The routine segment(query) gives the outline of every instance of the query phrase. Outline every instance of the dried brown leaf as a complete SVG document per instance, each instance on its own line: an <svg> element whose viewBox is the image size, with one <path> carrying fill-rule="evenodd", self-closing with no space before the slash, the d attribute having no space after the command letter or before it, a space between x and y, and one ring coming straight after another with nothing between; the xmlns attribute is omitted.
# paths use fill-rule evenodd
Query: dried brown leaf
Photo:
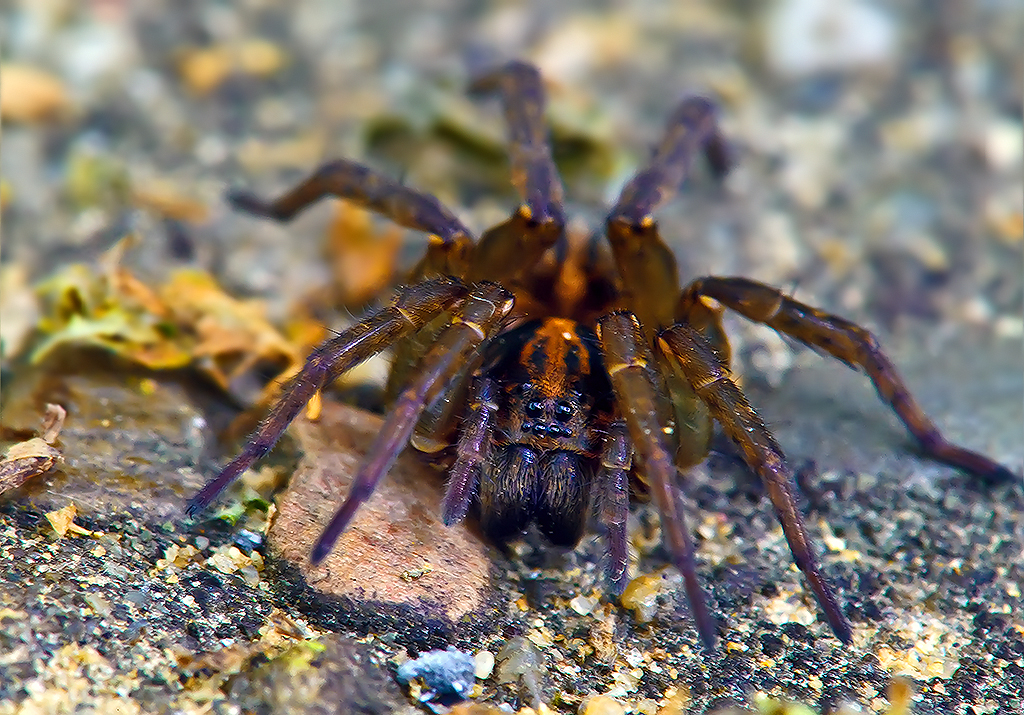
<svg viewBox="0 0 1024 715"><path fill-rule="evenodd" d="M200 368L214 379L222 388L226 388L231 380L247 371L260 362L279 363L287 371L301 364L302 356L293 344L289 341L267 320L263 302L239 300L228 295L208 273L184 268L174 273L169 282L160 289L161 298L168 305L173 307L174 319L180 325L188 326L197 339L192 349L192 358L207 358L199 364Z"/></svg>
<svg viewBox="0 0 1024 715"><path fill-rule="evenodd" d="M42 439L48 444L53 444L61 431L67 414L66 410L60 405L49 403L46 406L46 411L44 415Z"/></svg>
<svg viewBox="0 0 1024 715"><path fill-rule="evenodd" d="M12 445L0 461L0 493L19 487L28 480L51 470L62 457L61 452L52 445L61 431L66 414L63 407L53 404L48 404L44 420L42 437L35 437Z"/></svg>
<svg viewBox="0 0 1024 715"><path fill-rule="evenodd" d="M33 438L16 444L9 448L7 453L0 462L0 494L19 487L31 478L38 476L52 469L62 457L61 452L40 438Z"/></svg>

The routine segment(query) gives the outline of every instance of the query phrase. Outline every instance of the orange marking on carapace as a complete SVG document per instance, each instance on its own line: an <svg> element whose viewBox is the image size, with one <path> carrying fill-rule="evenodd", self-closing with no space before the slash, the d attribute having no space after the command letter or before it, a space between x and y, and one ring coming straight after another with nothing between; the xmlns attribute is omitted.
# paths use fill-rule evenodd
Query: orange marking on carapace
<svg viewBox="0 0 1024 715"><path fill-rule="evenodd" d="M569 389L566 358L574 350L579 356L579 369L575 376L584 377L590 374L589 351L577 332L578 324L572 320L560 318L547 318L536 330L534 336L525 344L520 357L520 363L526 369L531 380L536 383L545 397L556 398L566 393ZM539 361L534 358L537 351L541 351L544 359ZM538 364L543 367L538 370Z"/></svg>

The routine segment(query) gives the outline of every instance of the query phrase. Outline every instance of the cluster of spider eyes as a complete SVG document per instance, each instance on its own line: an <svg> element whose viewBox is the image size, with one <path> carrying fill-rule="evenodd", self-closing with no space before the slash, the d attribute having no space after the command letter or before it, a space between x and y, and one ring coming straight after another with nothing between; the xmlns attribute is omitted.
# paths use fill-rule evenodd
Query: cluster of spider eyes
<svg viewBox="0 0 1024 715"><path fill-rule="evenodd" d="M528 433L532 432L539 437L547 436L568 438L572 436L572 430L564 424L570 420L573 414L573 408L568 401L563 400L556 403L554 413L556 420L562 424L546 424L542 422L527 422L522 425L522 432ZM527 403L525 407L525 413L527 417L537 419L543 414L543 403L535 400Z"/></svg>

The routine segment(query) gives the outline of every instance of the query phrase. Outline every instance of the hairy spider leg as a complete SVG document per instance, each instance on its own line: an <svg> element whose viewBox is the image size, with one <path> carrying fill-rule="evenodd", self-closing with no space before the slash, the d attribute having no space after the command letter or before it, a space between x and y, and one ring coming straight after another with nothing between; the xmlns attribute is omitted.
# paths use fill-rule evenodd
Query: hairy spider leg
<svg viewBox="0 0 1024 715"><path fill-rule="evenodd" d="M664 134L646 167L625 185L616 204L609 216L631 225L650 221L650 215L676 193L689 174L694 154L703 152L714 174L721 177L728 171L730 162L726 142L718 126L714 102L704 97L686 97L670 114Z"/></svg>
<svg viewBox="0 0 1024 715"><path fill-rule="evenodd" d="M546 101L542 80L536 67L519 61L515 61L480 77L471 84L470 91L475 93L500 92L508 130L509 154L513 184L520 193L530 218L540 224L553 223L563 227L565 222L563 206L564 189L554 164L547 139L548 129L544 118Z"/></svg>
<svg viewBox="0 0 1024 715"><path fill-rule="evenodd" d="M437 340L421 361L416 376L397 398L353 481L348 495L313 547L310 561L316 565L325 558L360 506L366 501L408 443L417 422L425 407L438 397L447 383L459 374L469 356L502 325L514 305L513 294L495 283L485 282L474 287L471 293L454 312L450 325L439 335Z"/></svg>
<svg viewBox="0 0 1024 715"><path fill-rule="evenodd" d="M843 643L850 643L852 635L850 626L838 603L834 592L822 575L796 503L791 472L786 464L781 449L731 377L729 369L718 357L709 343L699 332L683 323L660 333L657 344L660 350L678 362L697 395L710 409L711 414L722 426L727 435L740 447L745 461L762 479L783 529L796 564L803 574L821 607L832 630Z"/></svg>
<svg viewBox="0 0 1024 715"><path fill-rule="evenodd" d="M677 468L666 440L666 430L670 428L659 415L665 413L658 396L661 392L653 355L644 338L640 323L633 314L621 310L598 320L597 329L607 371L611 381L617 407L625 422L660 515L664 539L674 563L681 573L697 631L706 651L715 651L716 625L707 607L705 594L697 579L693 542L688 532L677 486Z"/></svg>
<svg viewBox="0 0 1024 715"><path fill-rule="evenodd" d="M448 527L462 520L466 515L486 466L491 456L493 435L498 408L497 387L492 379L481 376L474 379L470 393L467 410L462 422L463 426L457 444L457 457L451 469L442 505L442 521Z"/></svg>
<svg viewBox="0 0 1024 715"><path fill-rule="evenodd" d="M355 325L321 344L308 357L303 367L282 390L280 397L267 416L249 437L242 451L189 501L187 512L191 517L203 509L230 483L272 448L301 409L315 394L352 367L389 346L399 337L410 334L466 297L468 289L461 281L451 278L436 278L404 288L389 306L370 315Z"/></svg>
<svg viewBox="0 0 1024 715"><path fill-rule="evenodd" d="M238 210L283 222L289 221L299 212L326 196L335 196L376 212L402 226L426 232L431 236L426 255L410 276L412 280L441 275L465 276L470 254L475 244L475 237L455 215L435 197L404 186L361 164L345 159L341 159L322 164L312 175L274 200L265 200L246 190L234 189L227 192L226 199Z"/></svg>
<svg viewBox="0 0 1024 715"><path fill-rule="evenodd" d="M499 92L502 102L507 126L512 182L524 201L507 221L485 232L477 246L469 276L471 280L490 279L513 284L530 271L548 248L558 245L559 261L564 260L566 250L562 184L551 155L544 115L546 100L541 78L536 67L522 62L512 62L475 80L470 90L477 93Z"/></svg>
<svg viewBox="0 0 1024 715"><path fill-rule="evenodd" d="M227 198L234 207L246 212L284 222L292 219L296 214L325 196L333 196L347 200L385 216L401 226L421 230L440 237L446 243L456 242L462 237L473 237L471 233L452 212L434 197L406 187L361 164L345 159L337 159L322 165L314 173L277 199L266 201L245 190L228 191Z"/></svg>
<svg viewBox="0 0 1024 715"><path fill-rule="evenodd" d="M627 566L628 551L627 542L627 522L629 510L628 475L632 465L632 446L629 441L627 427L624 421L616 420L610 424L604 441L601 459L599 516L606 529L608 548L607 573L614 592L621 595L628 581Z"/></svg>
<svg viewBox="0 0 1024 715"><path fill-rule="evenodd" d="M662 240L651 214L656 208L671 198L689 175L695 155L703 153L716 176L722 176L728 169L727 149L718 127L713 103L706 98L690 97L683 100L670 115L665 131L650 160L624 187L616 204L607 217L607 235L623 285L622 304L638 317L649 345L658 331L677 321L676 302L680 287L674 254ZM675 419L674 439L676 464L685 468L702 462L709 450L713 423L706 407L674 364L658 354L656 360L671 398ZM728 346L716 316L707 316L708 334L714 334L715 345L728 357Z"/></svg>
<svg viewBox="0 0 1024 715"><path fill-rule="evenodd" d="M639 319L649 340L657 330L673 324L673 302L680 289L674 255L659 237L651 214L659 206L672 197L689 174L694 155L703 152L716 175L724 175L728 168L726 145L717 125L714 107L710 99L691 97L683 100L670 116L663 138L656 148L649 163L625 185L616 204L607 216L607 235L625 286L625 304Z"/></svg>
<svg viewBox="0 0 1024 715"><path fill-rule="evenodd" d="M973 474L987 483L1002 483L1019 479L1008 468L983 455L948 442L920 408L899 376L895 367L883 353L876 338L868 331L849 321L813 308L788 297L773 287L745 278L705 277L693 281L684 292L684 301L699 301L701 296L707 296L753 321L762 323L813 348L822 350L855 369L860 368L866 372L880 397L895 413L918 443L924 453L939 461Z"/></svg>

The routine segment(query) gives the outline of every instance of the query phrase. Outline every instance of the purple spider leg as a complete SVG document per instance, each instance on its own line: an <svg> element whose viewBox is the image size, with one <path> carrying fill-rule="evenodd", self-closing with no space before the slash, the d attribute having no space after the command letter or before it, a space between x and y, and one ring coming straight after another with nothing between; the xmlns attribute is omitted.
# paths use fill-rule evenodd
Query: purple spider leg
<svg viewBox="0 0 1024 715"><path fill-rule="evenodd" d="M367 500L409 441L420 415L462 368L473 351L500 327L514 305L514 295L495 283L483 283L477 286L456 312L451 323L440 335L421 363L415 378L398 397L353 481L350 492L313 547L311 561L316 564L324 560L361 505Z"/></svg>
<svg viewBox="0 0 1024 715"><path fill-rule="evenodd" d="M564 190L553 160L547 138L548 131L544 118L546 101L542 79L536 67L522 62L513 62L478 78L471 85L470 91L478 93L496 91L500 92L508 130L509 156L512 167L512 181L522 197L530 219L541 224L554 223L560 227L566 224L562 204Z"/></svg>
<svg viewBox="0 0 1024 715"><path fill-rule="evenodd" d="M796 502L792 476L779 446L732 379L729 370L719 359L707 340L689 326L678 325L661 333L658 344L660 350L677 361L700 399L708 405L712 415L722 426L724 431L741 449L746 463L761 477L782 527L796 564L801 571L820 605L833 632L844 644L852 641L851 627L840 606L833 590L822 574Z"/></svg>
<svg viewBox="0 0 1024 715"><path fill-rule="evenodd" d="M709 100L698 96L683 99L669 119L664 134L651 159L623 188L616 204L608 214L606 228L618 272L622 278L627 305L639 319L649 340L658 329L671 325L674 319L672 302L680 291L675 255L660 238L651 213L674 195L689 175L694 156L703 152L716 175L723 175L728 168L726 144L718 128L714 104Z"/></svg>
<svg viewBox="0 0 1024 715"><path fill-rule="evenodd" d="M683 294L686 301L696 303L701 295L709 297L749 319L766 325L811 347L828 354L853 368L863 370L872 382L880 398L890 407L917 442L923 452L934 459L970 473L988 484L1019 482L1019 477L1006 467L983 455L948 441L920 407L902 380L893 364L883 352L876 337L865 329L847 320L796 301L775 288L746 278L706 277L693 281Z"/></svg>
<svg viewBox="0 0 1024 715"><path fill-rule="evenodd" d="M442 505L442 520L445 525L450 526L460 521L465 517L481 478L489 463L492 437L498 408L497 399L497 389L494 381L486 377L479 377L473 382L469 402L469 408L463 421L463 426L457 446L457 458L451 470Z"/></svg>
<svg viewBox="0 0 1024 715"><path fill-rule="evenodd" d="M434 197L414 190L397 183L368 167L346 159L340 159L324 164L305 180L275 200L267 201L246 190L230 190L227 195L228 200L235 208L251 214L281 221L290 221L297 213L326 196L335 196L372 210L405 227L421 230L440 237L444 243L452 243L473 235L450 210Z"/></svg>
<svg viewBox="0 0 1024 715"><path fill-rule="evenodd" d="M476 79L470 88L474 93L497 92L502 100L507 128L512 181L522 198L522 203L509 219L485 232L479 241L468 277L472 280L488 279L514 283L533 267L548 248L555 246L560 260L564 259L567 247L564 228L563 187L551 155L544 115L546 101L542 81L537 68L523 62L512 62Z"/></svg>
<svg viewBox="0 0 1024 715"><path fill-rule="evenodd" d="M602 449L600 479L601 489L599 510L600 518L606 529L608 543L607 572L614 593L621 594L627 583L627 565L628 557L627 524L629 509L628 476L632 461L632 450L625 422L616 419L609 427Z"/></svg>
<svg viewBox="0 0 1024 715"><path fill-rule="evenodd" d="M241 452L190 500L187 507L187 514L192 517L209 505L222 490L271 449L308 401L317 393L350 368L384 349L399 337L413 332L463 298L469 292L461 282L450 278L437 278L405 288L388 307L376 312L355 325L323 343L310 354L304 366L283 389L280 397L269 413L247 440Z"/></svg>
<svg viewBox="0 0 1024 715"><path fill-rule="evenodd" d="M659 396L662 392L653 371L654 358L643 337L639 320L629 312L616 312L602 318L597 327L607 370L614 390L616 405L627 425L631 439L651 489L651 494L660 514L663 537L674 563L681 573L697 631L707 652L715 652L716 624L708 609L706 596L697 578L694 545L687 529L678 487L677 468L665 438L665 425L659 416L665 412Z"/></svg>

